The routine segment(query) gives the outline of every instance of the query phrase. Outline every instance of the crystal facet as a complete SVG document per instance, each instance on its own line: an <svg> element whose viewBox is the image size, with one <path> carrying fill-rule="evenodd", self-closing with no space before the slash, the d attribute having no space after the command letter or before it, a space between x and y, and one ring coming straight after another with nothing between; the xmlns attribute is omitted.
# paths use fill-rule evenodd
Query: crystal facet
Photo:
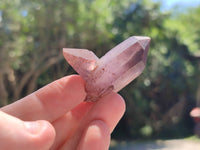
<svg viewBox="0 0 200 150"><path fill-rule="evenodd" d="M100 59L91 51L84 49L80 49L64 48L63 51L64 57L77 73L79 73L85 81L85 86L87 94L86 101L96 101L101 97L111 92L112 91L117 92L120 90L133 80L142 73L146 63L148 50L149 49L150 39L149 37L137 36L132 36L118 45L112 49L101 58Z"/></svg>

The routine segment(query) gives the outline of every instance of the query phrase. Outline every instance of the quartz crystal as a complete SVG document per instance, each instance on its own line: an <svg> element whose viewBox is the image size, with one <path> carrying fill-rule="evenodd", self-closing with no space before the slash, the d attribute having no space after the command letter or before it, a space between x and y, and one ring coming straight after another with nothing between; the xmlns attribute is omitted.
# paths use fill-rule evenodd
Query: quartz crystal
<svg viewBox="0 0 200 150"><path fill-rule="evenodd" d="M117 92L120 90L133 80L142 73L146 63L148 50L149 49L150 39L149 37L139 36L132 36L118 45L112 49L102 57L98 58L93 52L86 49L82 49L64 48L63 51L64 56L67 61L74 69L85 81L85 87L87 94L86 101L95 101L105 95L110 93L112 91Z"/></svg>

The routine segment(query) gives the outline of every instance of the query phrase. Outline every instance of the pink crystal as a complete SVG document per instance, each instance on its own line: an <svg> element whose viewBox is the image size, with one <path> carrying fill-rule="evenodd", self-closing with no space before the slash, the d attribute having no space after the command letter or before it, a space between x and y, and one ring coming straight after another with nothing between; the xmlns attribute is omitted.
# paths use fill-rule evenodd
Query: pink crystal
<svg viewBox="0 0 200 150"><path fill-rule="evenodd" d="M101 58L100 59L91 51L84 49L80 49L64 48L63 53L65 58L68 62L82 77L85 81L86 85L85 86L87 94L86 101L96 101L101 97L111 92L111 91L118 92L129 83L142 73L146 63L148 50L149 49L150 39L149 37L137 36L132 36L118 45L112 49Z"/></svg>

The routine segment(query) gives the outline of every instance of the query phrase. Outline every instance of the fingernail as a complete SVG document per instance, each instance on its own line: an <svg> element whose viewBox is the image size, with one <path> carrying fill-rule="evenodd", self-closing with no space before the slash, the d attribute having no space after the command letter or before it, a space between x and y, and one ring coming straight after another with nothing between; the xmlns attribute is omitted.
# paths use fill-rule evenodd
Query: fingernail
<svg viewBox="0 0 200 150"><path fill-rule="evenodd" d="M36 121L30 122L32 121L28 122L30 121L26 122L25 121L25 126L30 133L35 134L36 134L41 130L42 126L41 122L40 121Z"/></svg>

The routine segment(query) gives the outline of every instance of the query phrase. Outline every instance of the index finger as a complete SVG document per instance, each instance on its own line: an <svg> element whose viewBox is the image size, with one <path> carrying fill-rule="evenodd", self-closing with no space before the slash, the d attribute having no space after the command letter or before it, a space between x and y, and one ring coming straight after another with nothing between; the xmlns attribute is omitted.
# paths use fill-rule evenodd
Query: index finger
<svg viewBox="0 0 200 150"><path fill-rule="evenodd" d="M26 121L41 120L46 120L51 122L55 120L63 115L79 104L85 99L86 93L84 89L84 82L82 78L80 76L76 75L72 75L70 76L64 77L51 83L35 92L14 103L4 107L1 110L9 114Z"/></svg>

